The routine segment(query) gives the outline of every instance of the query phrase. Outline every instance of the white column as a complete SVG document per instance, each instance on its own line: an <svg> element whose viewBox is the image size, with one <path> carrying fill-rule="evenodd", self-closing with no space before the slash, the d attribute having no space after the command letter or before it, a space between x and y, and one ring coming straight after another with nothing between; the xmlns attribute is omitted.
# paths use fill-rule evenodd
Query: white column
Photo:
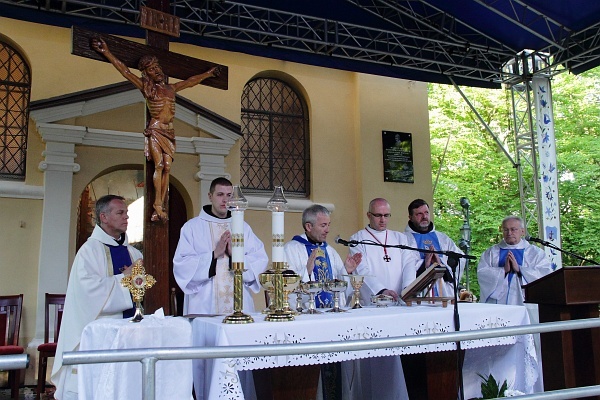
<svg viewBox="0 0 600 400"><path fill-rule="evenodd" d="M225 155L205 154L199 154L199 171L194 177L200 182L199 203L201 207L205 205L209 204L208 195L211 183L215 178L222 177L229 179L231 179L231 175L225 172Z"/></svg>
<svg viewBox="0 0 600 400"><path fill-rule="evenodd" d="M80 143L85 133L84 129L80 132L71 132L67 135L60 129L45 129L40 131L43 139L46 143L46 149L43 153L45 160L40 163L39 167L44 173L44 193L38 278L36 325L36 332L34 341L43 340L44 324L45 293L65 293L68 279L69 263L69 242L70 234L73 174L79 171L80 167L75 161L76 155L74 151L75 144Z"/></svg>
<svg viewBox="0 0 600 400"><path fill-rule="evenodd" d="M560 216L558 188L558 175L556 153L556 146L554 126L554 120L550 79L536 76L532 80L532 87L534 95L538 150L540 189L540 207L538 211L541 216L542 225L539 229L539 233L547 241L561 248ZM545 251L555 269L562 267L562 253L557 251L552 252L550 248L546 247Z"/></svg>

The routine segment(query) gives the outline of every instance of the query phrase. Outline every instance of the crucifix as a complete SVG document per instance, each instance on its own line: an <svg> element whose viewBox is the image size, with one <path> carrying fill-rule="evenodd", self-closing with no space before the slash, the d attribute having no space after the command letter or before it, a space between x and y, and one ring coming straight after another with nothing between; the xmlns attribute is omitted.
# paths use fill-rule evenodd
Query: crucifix
<svg viewBox="0 0 600 400"><path fill-rule="evenodd" d="M169 0L149 0L146 7L142 7L140 14L142 27L146 28L146 45L79 28L73 27L73 54L110 63L128 80L143 93L147 106L147 125L144 131L145 138L146 172L144 215L144 268L155 277L157 282L155 288L145 299L145 308L151 312L161 307L168 309L170 290L170 264L168 210L168 182L170 166L175 150L175 134L173 128L176 92L201 83L219 89L227 90L228 72L227 67L182 55L168 51L169 45L169 36L179 36L179 19L169 13ZM138 68L142 73L142 78L134 74L128 68ZM182 81L172 84L167 83L167 77L174 77Z"/></svg>

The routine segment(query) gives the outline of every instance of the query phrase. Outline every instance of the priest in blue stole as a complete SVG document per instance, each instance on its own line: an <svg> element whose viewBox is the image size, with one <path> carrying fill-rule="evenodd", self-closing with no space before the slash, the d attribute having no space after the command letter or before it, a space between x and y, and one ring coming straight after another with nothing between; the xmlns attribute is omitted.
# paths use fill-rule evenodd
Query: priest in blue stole
<svg viewBox="0 0 600 400"><path fill-rule="evenodd" d="M362 254L348 255L344 262L335 249L328 245L326 241L330 225L330 211L322 205L314 205L304 210L302 218L302 223L304 230L304 234L295 236L283 246L288 266L301 276L301 282L316 281L322 282L333 279L342 279L349 281L344 275L352 274L362 260ZM333 307L333 294L324 291L316 294L315 299L317 307ZM352 294L352 288L349 283L346 295ZM345 304L347 296L342 296L341 305Z"/></svg>
<svg viewBox="0 0 600 400"><path fill-rule="evenodd" d="M503 304L524 305L524 294L521 286L540 278L553 271L550 261L543 250L522 239L525 233L523 220L515 216L507 216L502 223L502 230L503 240L485 251L482 255L478 265L477 272L481 293L481 302Z"/></svg>
<svg viewBox="0 0 600 400"><path fill-rule="evenodd" d="M422 249L441 251L449 251L463 255L463 251L445 234L436 230L430 214L429 205L425 200L420 199L416 199L408 205L408 224L405 229L405 233L409 236L409 245ZM422 252L420 253L423 263L417 271L417 276L434 263L446 266L447 270L443 278L438 280L433 287L431 295L435 297L454 297L454 277L451 270L448 266L448 257L444 255ZM465 264L465 259L460 259L456 271L456 284L458 284L464 272Z"/></svg>

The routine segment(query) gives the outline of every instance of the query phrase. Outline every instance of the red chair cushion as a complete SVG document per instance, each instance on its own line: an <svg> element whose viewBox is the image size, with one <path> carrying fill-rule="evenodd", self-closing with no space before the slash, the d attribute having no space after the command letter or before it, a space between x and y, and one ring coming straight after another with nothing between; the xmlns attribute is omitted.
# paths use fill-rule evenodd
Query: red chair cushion
<svg viewBox="0 0 600 400"><path fill-rule="evenodd" d="M0 355L6 355L23 354L24 352L24 348L20 346L10 345L6 346L0 346Z"/></svg>
<svg viewBox="0 0 600 400"><path fill-rule="evenodd" d="M51 352L52 352L56 353L57 343L44 343L40 345L39 345L37 349L38 351Z"/></svg>

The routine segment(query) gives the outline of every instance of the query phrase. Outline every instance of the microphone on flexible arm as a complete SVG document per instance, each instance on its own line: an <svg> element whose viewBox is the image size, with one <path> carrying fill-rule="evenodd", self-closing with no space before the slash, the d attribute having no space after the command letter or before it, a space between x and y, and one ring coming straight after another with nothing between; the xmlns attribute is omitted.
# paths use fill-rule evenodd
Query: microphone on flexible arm
<svg viewBox="0 0 600 400"><path fill-rule="evenodd" d="M531 242L533 242L541 244L544 246L548 246L550 247L554 246L550 243L544 240L534 237L528 235L523 237L526 241Z"/></svg>
<svg viewBox="0 0 600 400"><path fill-rule="evenodd" d="M340 244L346 246L353 247L357 245L358 245L358 241L354 240L347 241L343 239L338 235L335 239L335 243Z"/></svg>

